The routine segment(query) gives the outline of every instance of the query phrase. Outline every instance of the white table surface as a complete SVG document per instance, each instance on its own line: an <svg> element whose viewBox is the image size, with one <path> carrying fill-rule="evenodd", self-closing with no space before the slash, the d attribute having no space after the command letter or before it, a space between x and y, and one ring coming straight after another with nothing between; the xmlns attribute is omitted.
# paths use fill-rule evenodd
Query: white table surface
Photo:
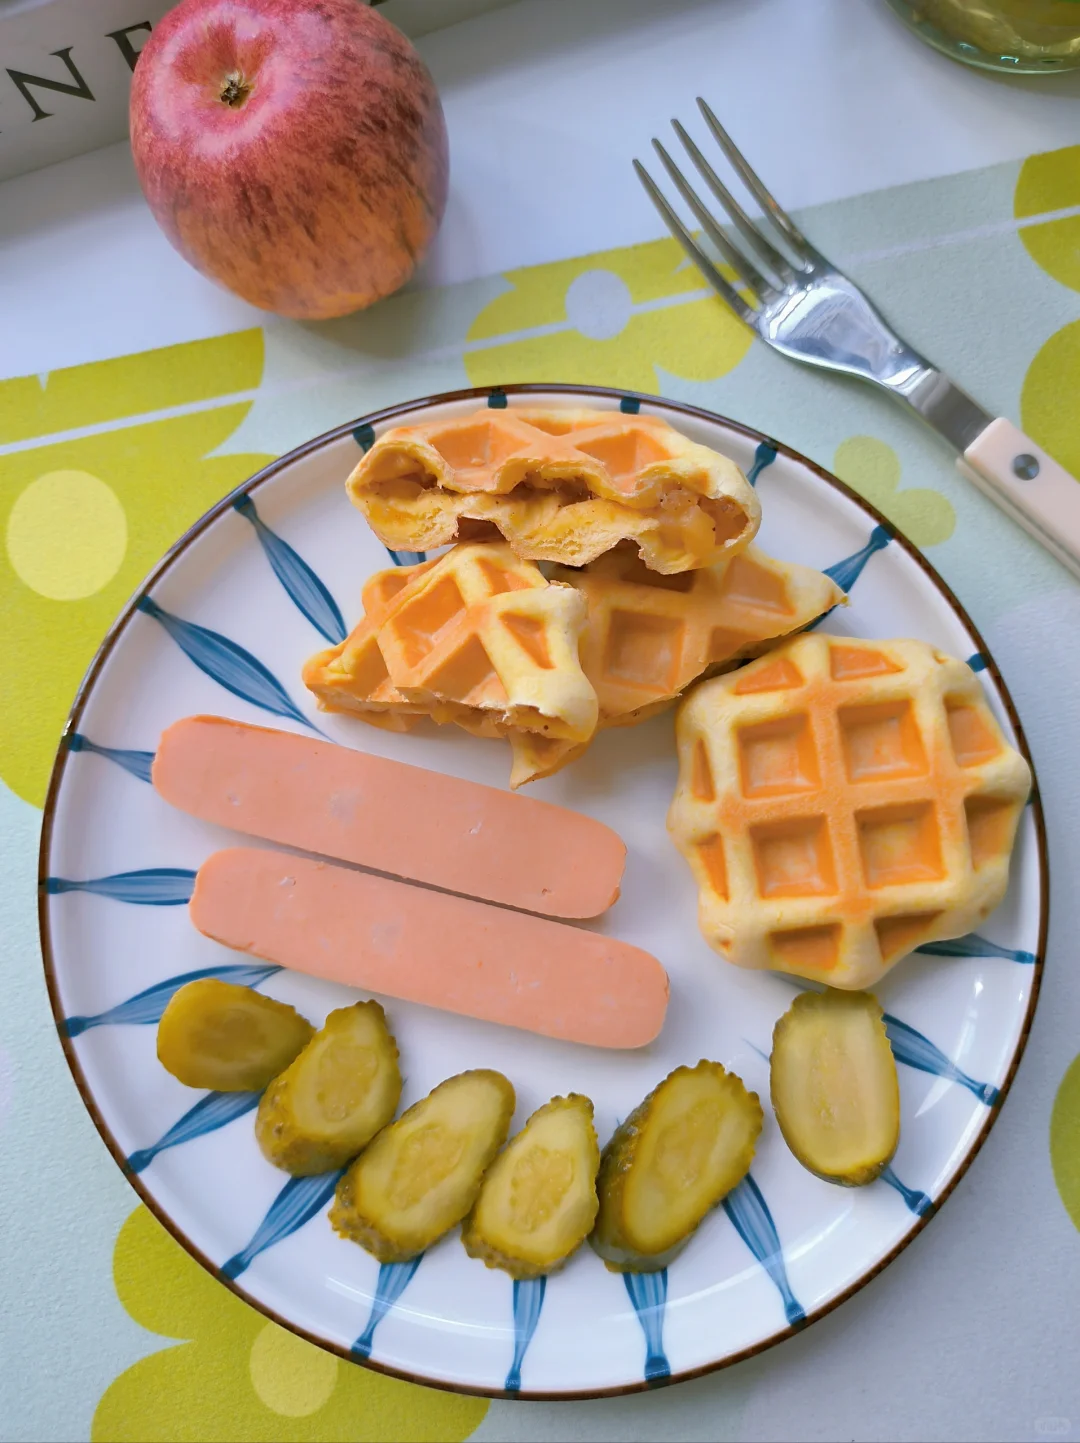
<svg viewBox="0 0 1080 1443"><path fill-rule="evenodd" d="M881 0L520 0L516 5L425 38L420 45L443 95L452 143L452 192L446 222L418 284L441 284L657 236L662 231L628 164L675 115L692 118L695 94L706 96L783 201L792 208L1010 159L1080 141L1080 74L1034 80L988 78L945 60L903 30ZM1031 1260L1047 1302L1045 1317L1032 1295L1017 1315L1012 1299L1024 1286L1014 1273L995 1282L996 1259L984 1243L1006 1215L996 1189L1011 1189L1011 1206L1023 1209L1031 1167L1046 1167L1046 1143L996 1128L983 1163L923 1238L890 1271L889 1311L873 1285L805 1335L721 1375L637 1398L576 1405L493 1405L476 1439L967 1438L1080 1438L1075 1337L1061 1335L1071 1298L1052 1256ZM125 145L112 147L0 185L0 378L37 372L261 324L267 318L204 281L169 248L143 204ZM1077 1237L1062 1212L1046 1247L1075 1254ZM1028 1057L1015 1091L1028 1087L1039 1060ZM962 1295L943 1275L967 1278Z"/></svg>

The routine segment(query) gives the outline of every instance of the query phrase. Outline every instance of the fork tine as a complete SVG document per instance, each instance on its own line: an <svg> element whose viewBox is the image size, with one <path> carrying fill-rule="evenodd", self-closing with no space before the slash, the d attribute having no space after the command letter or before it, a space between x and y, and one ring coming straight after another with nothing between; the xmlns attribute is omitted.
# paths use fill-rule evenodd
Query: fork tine
<svg viewBox="0 0 1080 1443"><path fill-rule="evenodd" d="M789 280L794 274L790 261L777 250L753 223L733 195L723 183L695 143L678 120L673 118L672 124L682 144L701 175L747 244L752 247L781 281Z"/></svg>
<svg viewBox="0 0 1080 1443"><path fill-rule="evenodd" d="M813 249L788 215L779 205L744 158L703 98L697 97L697 104L714 137L734 169L765 212L802 260L811 261L815 256Z"/></svg>
<svg viewBox="0 0 1080 1443"><path fill-rule="evenodd" d="M751 260L732 243L717 224L660 142L654 139L652 143L671 179L713 243L735 271L738 278L754 295L758 301L769 291L770 285Z"/></svg>
<svg viewBox="0 0 1080 1443"><path fill-rule="evenodd" d="M740 319L752 327L756 318L755 312L720 273L712 262L694 240L641 163L635 158L633 164L640 180L664 221L689 258L701 271L705 278Z"/></svg>

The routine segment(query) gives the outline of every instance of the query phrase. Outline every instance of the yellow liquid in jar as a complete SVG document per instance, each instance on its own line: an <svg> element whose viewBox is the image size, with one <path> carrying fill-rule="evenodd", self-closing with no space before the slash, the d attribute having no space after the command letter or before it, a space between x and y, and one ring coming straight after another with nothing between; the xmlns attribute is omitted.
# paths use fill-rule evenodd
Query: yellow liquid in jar
<svg viewBox="0 0 1080 1443"><path fill-rule="evenodd" d="M951 40L978 50L986 63L1016 70L1054 68L1080 65L1080 0L904 0L893 6L916 24L932 25L946 42ZM954 50L955 55L978 61L981 57Z"/></svg>

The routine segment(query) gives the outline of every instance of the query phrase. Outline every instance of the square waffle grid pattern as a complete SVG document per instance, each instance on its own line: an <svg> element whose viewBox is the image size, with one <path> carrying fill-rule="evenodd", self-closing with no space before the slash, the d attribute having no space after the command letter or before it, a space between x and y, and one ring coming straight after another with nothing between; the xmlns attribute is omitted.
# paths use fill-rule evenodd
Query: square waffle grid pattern
<svg viewBox="0 0 1080 1443"><path fill-rule="evenodd" d="M507 726L577 743L592 734L597 720L596 694L581 669L577 644L586 619L586 598L567 586L547 582L535 564L520 561L505 544L459 545L439 559L412 567L378 572L363 589L364 618L344 643L311 657L304 669L304 682L328 709L353 711L369 722L395 730L408 730L424 715L438 722L454 721L475 734L497 736Z"/></svg>
<svg viewBox="0 0 1080 1443"><path fill-rule="evenodd" d="M749 545L760 524L760 504L751 486L731 459L687 439L658 418L578 410L525 410L496 412L485 410L457 419L391 429L377 440L347 479L347 492L385 546L425 552L458 541L501 536L524 558L581 566L630 539L650 568L666 575L708 565Z"/></svg>
<svg viewBox="0 0 1080 1443"><path fill-rule="evenodd" d="M671 833L692 866L700 888L699 921L709 944L739 966L780 970L849 989L873 985L894 962L921 943L968 933L1005 895L1012 838L1031 782L1027 764L1005 741L968 666L915 641L874 642L808 635L696 691L679 716L680 780L669 818Z"/></svg>

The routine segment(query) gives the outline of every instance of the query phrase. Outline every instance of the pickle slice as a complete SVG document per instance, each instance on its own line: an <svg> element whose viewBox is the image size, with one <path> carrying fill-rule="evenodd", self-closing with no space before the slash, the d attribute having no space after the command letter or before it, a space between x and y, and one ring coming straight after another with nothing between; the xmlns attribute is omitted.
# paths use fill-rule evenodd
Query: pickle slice
<svg viewBox="0 0 1080 1443"><path fill-rule="evenodd" d="M166 1070L187 1086L223 1091L261 1091L279 1073L289 1065L313 1035L313 1026L290 1006L245 987L207 977L187 983L173 994L158 1023L157 1056Z"/></svg>
<svg viewBox="0 0 1080 1443"><path fill-rule="evenodd" d="M484 1175L505 1140L516 1103L513 1086L500 1072L476 1069L447 1079L379 1134L342 1177L329 1214L332 1226L341 1236L360 1243L381 1262L405 1261L428 1248L468 1214L474 1203Z"/></svg>
<svg viewBox="0 0 1080 1443"><path fill-rule="evenodd" d="M555 1098L537 1110L491 1166L461 1235L468 1254L521 1280L555 1272L583 1242L593 1227L598 1207L595 1181L601 1157L593 1120L593 1104L587 1097L574 1094Z"/></svg>
<svg viewBox="0 0 1080 1443"><path fill-rule="evenodd" d="M718 1063L702 1060L694 1067L680 1066L653 1090L617 1130L603 1151L598 1181L599 1215L590 1243L611 1271L656 1271L668 1265L683 1248L706 1215L748 1173L764 1118L758 1097Z"/></svg>
<svg viewBox="0 0 1080 1443"><path fill-rule="evenodd" d="M878 1001L871 993L831 990L801 993L775 1026L771 1059L771 1100L778 1124L790 1150L803 1166L825 1180L849 1186L862 1186L877 1178L894 1154L899 1140L900 1112L897 1070Z"/></svg>
<svg viewBox="0 0 1080 1443"><path fill-rule="evenodd" d="M259 1104L255 1126L256 1139L267 1160L295 1176L307 1176L336 1169L354 1157L391 1120L399 1102L402 1087L396 1043L388 1028L383 1007L373 999L335 1010L287 1069L271 1083Z"/></svg>

